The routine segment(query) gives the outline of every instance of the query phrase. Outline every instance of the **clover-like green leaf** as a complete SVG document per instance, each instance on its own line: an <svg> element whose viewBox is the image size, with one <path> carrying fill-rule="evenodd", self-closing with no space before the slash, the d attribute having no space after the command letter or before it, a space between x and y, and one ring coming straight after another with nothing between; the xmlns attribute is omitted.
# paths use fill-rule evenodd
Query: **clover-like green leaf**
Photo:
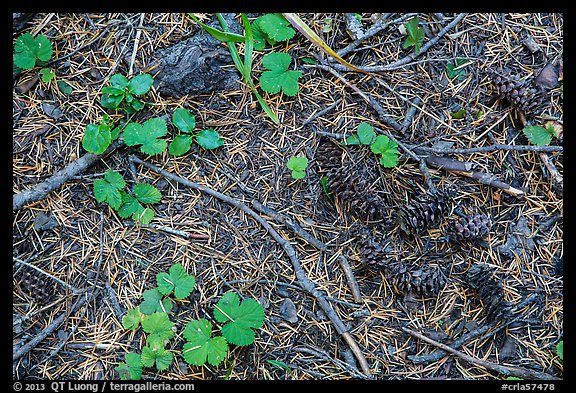
<svg viewBox="0 0 576 393"><path fill-rule="evenodd" d="M154 204L160 202L162 196L160 192L157 188L150 184L144 183L139 183L134 186L134 195L140 202L145 203L149 203Z"/></svg>
<svg viewBox="0 0 576 393"><path fill-rule="evenodd" d="M290 55L286 53L278 53L274 52L265 55L262 60L263 66L269 70L262 73L260 77L260 84L263 90L269 93L277 93L281 91L288 96L295 96L298 92L298 79L302 76L302 72L295 70L288 70L292 59Z"/></svg>
<svg viewBox="0 0 576 393"><path fill-rule="evenodd" d="M120 376L120 380L137 380L141 379L143 365L141 359L141 355L131 352L130 352L125 355L125 362L118 365L115 370L117 371Z"/></svg>
<svg viewBox="0 0 576 393"><path fill-rule="evenodd" d="M131 78L128 83L127 87L129 92L135 95L139 96L144 94L148 92L152 86L154 82L154 78L149 74L141 74Z"/></svg>
<svg viewBox="0 0 576 393"><path fill-rule="evenodd" d="M67 83L65 81L59 80L57 83L58 88L63 94L67 95L71 94L73 90L71 86Z"/></svg>
<svg viewBox="0 0 576 393"><path fill-rule="evenodd" d="M241 303L237 294L233 292L226 292L215 306L214 316L217 321L222 323L227 322L221 329L223 335L229 343L241 346L252 344L255 337L254 329L258 329L262 326L264 319L264 308L254 299L248 298Z"/></svg>
<svg viewBox="0 0 576 393"><path fill-rule="evenodd" d="M172 121L175 126L184 133L191 134L194 129L196 124L194 115L188 110L184 108L177 108L174 112L172 116Z"/></svg>
<svg viewBox="0 0 576 393"><path fill-rule="evenodd" d="M164 348L152 348L146 345L142 350L141 360L143 365L147 367L152 367L156 365L157 370L162 371L167 369L171 364L173 360L173 353L168 350Z"/></svg>
<svg viewBox="0 0 576 393"><path fill-rule="evenodd" d="M358 127L356 133L350 136L346 139L344 144L349 145L355 145L360 144L365 145L369 145L373 142L376 137L376 134L373 127L367 122L362 122Z"/></svg>
<svg viewBox="0 0 576 393"><path fill-rule="evenodd" d="M267 36L262 30L259 25L259 18L257 18L250 24L252 29L253 35L253 49L259 51L263 50L265 47L267 40Z"/></svg>
<svg viewBox="0 0 576 393"><path fill-rule="evenodd" d="M127 310L127 314L122 317L122 325L124 329L131 330L135 330L139 327L141 320L140 307L135 307L137 308Z"/></svg>
<svg viewBox="0 0 576 393"><path fill-rule="evenodd" d="M53 69L49 68L43 68L39 71L42 81L45 83L47 83L54 79L56 75Z"/></svg>
<svg viewBox="0 0 576 393"><path fill-rule="evenodd" d="M417 16L415 16L405 24L406 30L408 36L403 45L404 49L414 45L415 53L418 54L421 46L422 46L425 34L423 29L417 26L419 22Z"/></svg>
<svg viewBox="0 0 576 393"><path fill-rule="evenodd" d="M466 63L466 59L461 58L457 58L456 60L456 64L448 63L446 66L446 73L448 77L448 78L452 79L456 78L459 80L461 80L465 78L466 72L465 67L461 66Z"/></svg>
<svg viewBox="0 0 576 393"><path fill-rule="evenodd" d="M185 154L190 150L193 139L192 135L177 135L174 139L170 144L169 149L169 153L175 156L181 156Z"/></svg>
<svg viewBox="0 0 576 393"><path fill-rule="evenodd" d="M386 168L391 168L396 166L398 162L398 147L397 143L385 135L378 135L374 141L370 146L371 151L376 154L381 154L380 164Z"/></svg>
<svg viewBox="0 0 576 393"><path fill-rule="evenodd" d="M168 298L164 298L157 288L152 289L148 290L143 293L143 300L139 307L142 314L149 315L158 312L164 312L169 315L173 307L172 301Z"/></svg>
<svg viewBox="0 0 576 393"><path fill-rule="evenodd" d="M37 63L48 62L52 55L52 44L48 38L43 35L39 35L35 38L29 33L25 33L17 38L14 47L13 61L16 66L23 69L29 69L34 68Z"/></svg>
<svg viewBox="0 0 576 393"><path fill-rule="evenodd" d="M120 190L125 187L125 182L121 174L108 169L104 176L104 179L98 179L94 181L94 193L95 197L98 202L106 202L115 210L121 206L122 202L122 197Z"/></svg>
<svg viewBox="0 0 576 393"><path fill-rule="evenodd" d="M228 349L228 344L223 336L211 337L212 333L212 325L207 319L200 319L198 320L192 320L187 324L183 333L184 338L188 341L183 347L183 355L185 360L188 364L201 366L205 364L207 360L210 364L215 366L219 364L225 359Z"/></svg>
<svg viewBox="0 0 576 393"><path fill-rule="evenodd" d="M87 151L94 154L102 154L110 145L112 141L112 136L110 128L107 124L87 124L84 135L82 141L82 147Z"/></svg>
<svg viewBox="0 0 576 393"><path fill-rule="evenodd" d="M308 159L303 156L296 156L290 158L287 162L287 167L292 171L291 174L294 179L300 179L305 177L305 172L308 165Z"/></svg>
<svg viewBox="0 0 576 393"><path fill-rule="evenodd" d="M220 136L216 130L210 129L206 129L199 132L196 136L196 142L202 147L206 149L215 149L224 145L224 140Z"/></svg>
<svg viewBox="0 0 576 393"><path fill-rule="evenodd" d="M158 139L167 134L167 128L165 120L161 117L157 117L148 120L141 125L134 122L129 123L124 130L124 142L129 146L142 145L140 149L143 153L151 155L163 153L167 146L167 142L163 139Z"/></svg>
<svg viewBox="0 0 576 393"><path fill-rule="evenodd" d="M257 24L259 28L265 34L274 42L282 41L286 41L292 38L295 34L295 30L291 26L289 22L280 14L276 13L270 13L262 16L258 18L258 22Z"/></svg>
<svg viewBox="0 0 576 393"><path fill-rule="evenodd" d="M132 195L124 191L120 191L121 195L121 199L122 203L120 207L117 211L119 216L122 218L127 218L133 215L139 208L143 208L138 200Z"/></svg>
<svg viewBox="0 0 576 393"><path fill-rule="evenodd" d="M174 337L174 332L172 329L174 325L165 312L156 312L149 315L146 315L142 317L141 323L143 330L151 335L156 335L160 339L167 340Z"/></svg>
<svg viewBox="0 0 576 393"><path fill-rule="evenodd" d="M178 263L171 266L168 273L165 272L157 274L156 279L158 290L165 295L170 295L173 290L175 298L182 299L188 297L193 290L195 285L195 279L193 275L189 275L182 264Z"/></svg>
<svg viewBox="0 0 576 393"><path fill-rule="evenodd" d="M552 138L553 132L550 130L541 126L526 126L523 130L524 135L526 136L529 141L535 145L542 146L550 144Z"/></svg>

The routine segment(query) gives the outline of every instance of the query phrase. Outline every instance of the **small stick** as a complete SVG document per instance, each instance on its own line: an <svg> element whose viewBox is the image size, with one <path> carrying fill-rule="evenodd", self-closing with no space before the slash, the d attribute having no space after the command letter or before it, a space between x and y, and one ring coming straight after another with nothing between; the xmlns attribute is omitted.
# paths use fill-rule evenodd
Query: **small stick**
<svg viewBox="0 0 576 393"><path fill-rule="evenodd" d="M169 227L162 226L155 224L139 224L143 228L147 228L156 229L160 231L168 233L182 237L189 240L195 239L202 240L207 240L210 238L209 235L193 233L190 233L185 231L179 230ZM128 222L128 225L135 226L134 222Z"/></svg>
<svg viewBox="0 0 576 393"><path fill-rule="evenodd" d="M449 352L469 362L499 373L508 376L513 376L525 379L549 379L558 380L559 378L544 372L533 371L525 368L504 366L494 363L482 360L468 355L460 351L454 349L442 343L438 342L423 335L406 327L402 327L403 331L415 337L439 348L447 352Z"/></svg>
<svg viewBox="0 0 576 393"><path fill-rule="evenodd" d="M422 102L423 101L419 97L415 97L413 101L412 102L410 109L409 109L405 118L401 125L402 127L400 132L404 135L409 127L418 109L418 104L419 106Z"/></svg>
<svg viewBox="0 0 576 393"><path fill-rule="evenodd" d="M117 296L114 290L107 281L105 284L106 291L111 304L118 321L122 321L122 318L124 313L118 301Z"/></svg>
<svg viewBox="0 0 576 393"><path fill-rule="evenodd" d="M130 62L129 69L127 76L128 77L132 76L133 71L133 67L135 60L138 47L140 39L141 31L141 29L145 14L143 12L140 16L140 18L139 25L136 32L135 40L133 49Z"/></svg>
<svg viewBox="0 0 576 393"><path fill-rule="evenodd" d="M342 101L342 97L333 103L325 109L321 110L315 114L311 115L309 118L302 122L302 125L305 125L309 123L313 120L325 114L331 110Z"/></svg>
<svg viewBox="0 0 576 393"><path fill-rule="evenodd" d="M372 376L366 360L363 355L354 339L349 332L324 295L318 291L314 282L308 278L297 257L295 248L285 239L263 218L241 201L223 194L210 188L180 177L157 167L134 156L130 156L129 160L133 161L167 178L177 182L183 185L205 193L232 205L248 214L267 230L274 240L278 242L290 260L293 266L295 274L304 290L313 296L317 301L338 332L348 344L357 357L367 377Z"/></svg>
<svg viewBox="0 0 576 393"><path fill-rule="evenodd" d="M360 37L362 37L366 34L361 23L356 17L354 13L345 13L344 16L345 16L346 26L348 31L354 40L356 40Z"/></svg>
<svg viewBox="0 0 576 393"><path fill-rule="evenodd" d="M351 267L347 259L344 255L339 255L337 258L343 271L345 275L352 292L354 299L357 303L361 303L363 299L360 291L359 286L356 280Z"/></svg>
<svg viewBox="0 0 576 393"><path fill-rule="evenodd" d="M282 223L289 227L291 230L318 249L324 251L327 249L327 245L317 239L297 224L291 218L281 214L270 208L262 204L254 199L250 202L253 208L261 213L265 214Z"/></svg>
<svg viewBox="0 0 576 393"><path fill-rule="evenodd" d="M489 146L470 148L448 148L426 147L422 146L417 148L420 150L433 153L442 154L459 154L483 152L489 152L501 150L508 151L522 151L545 152L550 152L563 151L563 146L549 146L527 145L517 145L497 144L497 143Z"/></svg>

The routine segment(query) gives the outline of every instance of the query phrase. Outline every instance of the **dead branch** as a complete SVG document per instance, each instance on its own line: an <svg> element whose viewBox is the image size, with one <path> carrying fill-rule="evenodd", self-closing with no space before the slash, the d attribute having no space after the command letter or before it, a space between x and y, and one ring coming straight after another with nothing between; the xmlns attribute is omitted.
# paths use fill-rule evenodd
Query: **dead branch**
<svg viewBox="0 0 576 393"><path fill-rule="evenodd" d="M212 196L234 206L247 214L257 221L274 239L281 246L293 265L295 274L302 288L315 298L338 332L344 339L351 348L361 365L366 378L371 377L371 373L367 362L356 342L334 310L324 294L317 289L315 283L309 279L301 265L294 247L275 230L269 223L253 210L241 201L223 194L210 188L188 180L161 169L153 165L134 156L130 156L129 160L137 163L169 179Z"/></svg>
<svg viewBox="0 0 576 393"><path fill-rule="evenodd" d="M509 151L522 151L545 152L550 152L563 151L563 146L548 146L526 145L493 144L489 146L470 148L449 148L427 147L422 146L418 147L419 150L432 153L441 154L461 154L483 152L489 152L502 150Z"/></svg>
<svg viewBox="0 0 576 393"><path fill-rule="evenodd" d="M74 161L64 168L46 180L33 186L32 188L13 195L13 211L17 211L25 205L45 198L48 194L61 186L66 182L75 176L83 172L97 162L101 158L111 153L119 147L123 145L123 142L115 141L103 154L99 155L88 153Z"/></svg>
<svg viewBox="0 0 576 393"><path fill-rule="evenodd" d="M352 292L355 301L359 303L362 302L362 296L357 281L354 276L353 271L347 259L344 255L339 255L338 260L347 280Z"/></svg>
<svg viewBox="0 0 576 393"><path fill-rule="evenodd" d="M431 339L417 332L405 327L401 327L403 331L419 339L453 354L471 363L476 364L485 368L507 376L513 376L525 379L547 379L558 380L559 378L544 372L540 372L518 367L505 366L475 358L460 351L456 350L449 346Z"/></svg>

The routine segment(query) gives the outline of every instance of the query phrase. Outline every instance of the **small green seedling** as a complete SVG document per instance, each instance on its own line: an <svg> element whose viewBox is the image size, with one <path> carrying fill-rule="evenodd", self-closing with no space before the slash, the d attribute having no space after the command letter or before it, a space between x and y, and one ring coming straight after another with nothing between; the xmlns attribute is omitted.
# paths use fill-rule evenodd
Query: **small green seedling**
<svg viewBox="0 0 576 393"><path fill-rule="evenodd" d="M239 296L233 292L226 292L215 306L214 315L215 319L221 323L225 323L221 330L223 335L229 343L241 346L252 344L255 338L255 333L253 329L257 329L261 327L264 320L264 309L255 299L247 298L240 303Z"/></svg>
<svg viewBox="0 0 576 393"><path fill-rule="evenodd" d="M41 79L44 83L48 83L54 79L56 75L55 74L54 70L50 68L42 68L39 72Z"/></svg>
<svg viewBox="0 0 576 393"><path fill-rule="evenodd" d="M176 264L171 266L168 273L159 273L156 278L159 293L167 296L172 294L172 292L177 299L183 299L189 296L195 287L195 280L194 276L188 274L182 264Z"/></svg>
<svg viewBox="0 0 576 393"><path fill-rule="evenodd" d="M268 359L265 361L275 367L282 369L289 373L289 374L292 373L292 370L288 365L281 361L272 359Z"/></svg>
<svg viewBox="0 0 576 393"><path fill-rule="evenodd" d="M127 185L122 175L112 170L107 170L103 179L98 179L94 181L93 189L96 200L101 203L106 203L112 208L117 211L119 216L123 218L131 217L136 222L144 224L148 224L154 217L154 211L150 208L142 206L142 203L149 204L154 204L160 202L161 198L160 192L153 186L149 184L141 183L135 185L133 195L122 189Z"/></svg>
<svg viewBox="0 0 576 393"><path fill-rule="evenodd" d="M403 48L406 49L410 47L410 46L414 46L415 53L418 54L423 43L424 38L425 34L423 29L418 26L419 21L417 16L415 16L405 24L406 31L408 36L403 44Z"/></svg>
<svg viewBox="0 0 576 393"><path fill-rule="evenodd" d="M42 35L37 35L35 39L30 33L25 33L18 37L14 46L13 61L16 66L22 69L28 70L33 68L37 65L46 65L52 56L52 44L46 36Z"/></svg>
<svg viewBox="0 0 576 393"><path fill-rule="evenodd" d="M186 109L182 108L179 108L174 111L172 118L173 123L182 133L174 138L169 147L169 153L175 156L181 156L185 154L190 150L192 142L195 141L202 147L209 150L218 148L224 145L224 141L216 131L212 129L205 129L194 135L193 131L196 125L194 115Z"/></svg>
<svg viewBox="0 0 576 393"><path fill-rule="evenodd" d="M561 360L563 360L563 340L560 340L557 345L556 348L556 352L560 359Z"/></svg>
<svg viewBox="0 0 576 393"><path fill-rule="evenodd" d="M462 119L466 117L467 112L465 109L461 109L459 110L454 112L450 112L450 114L451 118L457 120Z"/></svg>
<svg viewBox="0 0 576 393"><path fill-rule="evenodd" d="M136 97L142 96L148 92L154 83L154 78L148 74L140 74L129 79L125 76L121 74L115 74L109 79L110 86L107 86L102 89L101 105L106 108L110 109L127 111L126 113L131 114L144 108L145 104Z"/></svg>
<svg viewBox="0 0 576 393"><path fill-rule="evenodd" d="M288 168L292 171L291 176L295 179L301 179L305 177L306 169L308 165L308 159L302 155L297 157L291 157L286 164Z"/></svg>
<svg viewBox="0 0 576 393"><path fill-rule="evenodd" d="M183 335L187 341L183 346L182 352L185 360L188 364L199 366L203 365L207 362L214 366L219 365L226 357L228 350L228 345L226 339L221 336L212 337L212 323L205 319L191 320L186 326Z"/></svg>
<svg viewBox="0 0 576 393"><path fill-rule="evenodd" d="M141 145L140 148L140 152L150 155L161 154L167 147L167 141L160 138L166 135L167 131L166 121L162 117L158 117L147 120L142 125L135 122L128 123L125 128L123 138L126 145L131 146Z"/></svg>
<svg viewBox="0 0 576 393"><path fill-rule="evenodd" d="M327 183L327 176L323 176L321 179L321 186L323 190L324 193L330 202L330 203L334 204L334 200L328 188Z"/></svg>
<svg viewBox="0 0 576 393"><path fill-rule="evenodd" d="M376 135L376 134L372 126L365 122L362 122L358 127L357 132L345 139L344 144L347 145L369 145L372 152L380 156L379 163L386 168L391 168L396 166L398 162L398 157L399 155L397 143L385 135Z"/></svg>
<svg viewBox="0 0 576 393"><path fill-rule="evenodd" d="M260 85L263 90L269 93L277 93L281 91L288 96L293 96L297 94L299 89L298 83L298 79L302 76L302 72L295 70L288 70L292 59L288 53L278 53L274 52L268 54L263 57L262 62L263 66L269 70L263 72L260 77Z"/></svg>
<svg viewBox="0 0 576 393"><path fill-rule="evenodd" d="M559 131L552 123L548 123L546 127L539 126L537 125L527 126L523 129L523 133L532 144L540 146L549 145L551 141L553 136L558 137Z"/></svg>
<svg viewBox="0 0 576 393"><path fill-rule="evenodd" d="M115 369L120 376L120 380L139 380L141 379L143 364L140 355L136 353L130 352L125 355L125 362L118 365Z"/></svg>
<svg viewBox="0 0 576 393"><path fill-rule="evenodd" d="M462 58L457 58L456 60L456 64L448 63L446 66L446 73L448 77L448 78L452 79L456 78L459 80L465 79L466 73L465 67L463 67L467 60Z"/></svg>
<svg viewBox="0 0 576 393"><path fill-rule="evenodd" d="M251 23L254 39L254 49L260 51L264 49L267 42L271 46L273 46L279 42L287 41L295 35L295 31L287 20L280 13L268 13L257 18Z"/></svg>

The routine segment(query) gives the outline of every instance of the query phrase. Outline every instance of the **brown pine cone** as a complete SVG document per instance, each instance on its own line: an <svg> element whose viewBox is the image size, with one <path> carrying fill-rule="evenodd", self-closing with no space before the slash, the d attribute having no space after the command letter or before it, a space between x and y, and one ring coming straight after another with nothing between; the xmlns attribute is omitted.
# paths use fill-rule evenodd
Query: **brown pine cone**
<svg viewBox="0 0 576 393"><path fill-rule="evenodd" d="M503 287L501 281L494 278L494 273L492 268L485 264L475 264L469 268L466 277L469 286L477 292L485 307L487 312L487 319L494 321L508 319L511 315L512 303L505 301L504 296Z"/></svg>
<svg viewBox="0 0 576 393"><path fill-rule="evenodd" d="M521 80L518 74L512 74L510 70L497 69L489 71L492 82L495 86L500 97L505 99L514 107L524 112L526 116L531 116L542 107L544 97L541 92L533 86L531 81Z"/></svg>
<svg viewBox="0 0 576 393"><path fill-rule="evenodd" d="M433 296L440 292L446 284L446 278L440 267L436 266L417 265L409 266L402 262L396 262L387 265L387 275L397 293L406 293L413 292L421 296Z"/></svg>
<svg viewBox="0 0 576 393"><path fill-rule="evenodd" d="M430 196L423 198L413 198L408 204L400 206L397 211L397 220L402 230L408 235L416 235L421 233L427 229L437 225L444 213L446 203L443 197Z"/></svg>
<svg viewBox="0 0 576 393"><path fill-rule="evenodd" d="M478 240L488 235L491 228L491 222L490 217L485 214L477 213L479 214L469 215L459 217L451 222L448 228L451 240L456 242L468 240Z"/></svg>
<svg viewBox="0 0 576 393"><path fill-rule="evenodd" d="M45 304L49 303L54 295L54 287L48 278L32 269L27 269L23 271L20 286L22 290L40 304Z"/></svg>
<svg viewBox="0 0 576 393"><path fill-rule="evenodd" d="M390 258L391 250L390 243L376 240L370 236L365 238L361 239L361 244L359 248L361 255L361 261L367 265L371 267L377 267L381 268L386 267L389 262Z"/></svg>
<svg viewBox="0 0 576 393"><path fill-rule="evenodd" d="M315 156L316 157L316 161L320 167L321 171L328 171L333 168L337 168L342 166L343 162L343 155L344 151L342 147L327 138L324 137L320 139Z"/></svg>

